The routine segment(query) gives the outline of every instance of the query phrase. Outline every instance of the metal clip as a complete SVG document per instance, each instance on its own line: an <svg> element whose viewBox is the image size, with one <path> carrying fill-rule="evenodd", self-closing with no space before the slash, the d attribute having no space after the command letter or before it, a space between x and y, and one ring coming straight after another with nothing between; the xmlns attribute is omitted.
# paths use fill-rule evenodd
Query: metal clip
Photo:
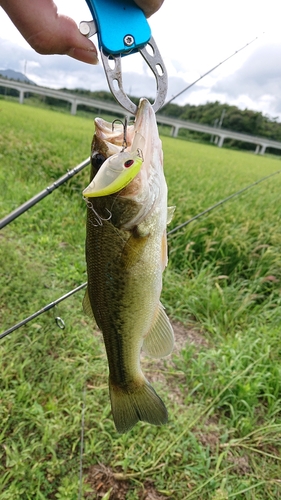
<svg viewBox="0 0 281 500"><path fill-rule="evenodd" d="M57 316L56 318L55 316L55 321L57 325L60 329L65 329L65 323L63 319L61 317Z"/></svg>
<svg viewBox="0 0 281 500"><path fill-rule="evenodd" d="M137 109L137 105L131 101L125 92L123 86L121 61L121 57L107 54L101 49L101 56L109 87L116 100L118 101L120 105L133 115L136 115ZM167 74L164 63L154 40L152 36L147 44L151 48L152 54L149 53L146 46L139 51L151 69L156 79L157 91L156 98L152 106L155 113L164 105L167 92ZM114 60L114 68L110 67L109 61Z"/></svg>
<svg viewBox="0 0 281 500"><path fill-rule="evenodd" d="M122 77L121 58L139 51L151 69L156 79L157 93L155 100L152 106L155 113L164 105L167 91L167 74L163 60L152 36L150 28L143 11L139 8L133 0L86 0L86 1L95 21L85 22L80 23L79 29L82 34L89 37L97 32L99 46L102 60L109 87L113 95L120 105L133 115L137 114L137 105L133 103L124 91ZM109 61L113 64L113 68L110 66ZM150 51L146 50L150 47Z"/></svg>

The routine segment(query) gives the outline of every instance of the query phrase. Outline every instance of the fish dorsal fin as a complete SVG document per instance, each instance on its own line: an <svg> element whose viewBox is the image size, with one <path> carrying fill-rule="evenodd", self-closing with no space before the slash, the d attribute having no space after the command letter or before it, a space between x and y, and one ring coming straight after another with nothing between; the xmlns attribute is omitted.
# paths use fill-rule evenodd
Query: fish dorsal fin
<svg viewBox="0 0 281 500"><path fill-rule="evenodd" d="M172 207L167 207L167 225L171 222L176 208L175 206L170 206Z"/></svg>
<svg viewBox="0 0 281 500"><path fill-rule="evenodd" d="M88 288L87 287L84 298L83 299L82 306L83 304L83 310L86 315L93 319L95 319L94 316L92 309L92 307L90 301L88 290Z"/></svg>
<svg viewBox="0 0 281 500"><path fill-rule="evenodd" d="M164 357L168 355L172 352L174 344L174 337L173 330L168 317L165 312L163 305L159 301L159 305L156 312L153 323L148 333L144 339L143 345L143 349L145 353L152 357L156 358L160 358Z"/></svg>

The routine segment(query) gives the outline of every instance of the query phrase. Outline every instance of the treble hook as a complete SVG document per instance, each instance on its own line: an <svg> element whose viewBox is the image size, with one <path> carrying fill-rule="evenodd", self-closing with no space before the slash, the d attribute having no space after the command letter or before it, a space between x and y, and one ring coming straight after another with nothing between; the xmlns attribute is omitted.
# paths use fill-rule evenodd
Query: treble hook
<svg viewBox="0 0 281 500"><path fill-rule="evenodd" d="M123 139L122 148L121 152L125 152L123 151L128 147L127 142L127 131L128 121L126 116L124 122L120 119L115 119L112 123L112 131L114 131L114 124L117 122L121 123L123 127Z"/></svg>
<svg viewBox="0 0 281 500"><path fill-rule="evenodd" d="M108 208L106 206L106 209L109 214L110 215L106 218L107 217L101 217L94 208L92 202L90 202L90 200L85 197L83 197L83 198L86 203L88 208L95 214L95 218L96 224L94 224L91 220L90 223L95 227L101 226L103 225L103 221L108 221L111 219L112 215L112 214Z"/></svg>

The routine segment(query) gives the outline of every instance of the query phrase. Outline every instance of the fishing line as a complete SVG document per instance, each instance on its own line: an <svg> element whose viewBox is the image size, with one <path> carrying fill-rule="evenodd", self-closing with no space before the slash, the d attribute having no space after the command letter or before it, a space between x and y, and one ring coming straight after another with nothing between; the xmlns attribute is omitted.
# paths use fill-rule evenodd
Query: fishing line
<svg viewBox="0 0 281 500"><path fill-rule="evenodd" d="M219 63L206 72L201 76L193 82L190 84L177 94L167 101L161 109L162 109L167 105L186 91L206 76L212 72L216 69L221 65L230 59L243 50L251 44L255 42L259 37L259 35L239 49Z"/></svg>
<svg viewBox="0 0 281 500"><path fill-rule="evenodd" d="M81 425L80 446L80 454L79 475L79 489L78 500L82 499L83 476L83 463L84 443L84 437L85 421L86 401L86 386L84 386L83 393L82 405L81 420Z"/></svg>
<svg viewBox="0 0 281 500"><path fill-rule="evenodd" d="M219 206L220 206L231 199L246 191L264 181L272 177L281 173L281 169L262 178L247 186L232 194L191 218L185 222L177 226L167 233L167 237L168 236L174 233L182 228L186 226L200 217L210 212ZM17 329L26 324L33 319L44 313L54 307L61 302L77 292L81 290L87 286L87 281L71 291L67 293L58 299L52 302L33 314L28 317L7 330L0 335L0 340Z"/></svg>
<svg viewBox="0 0 281 500"><path fill-rule="evenodd" d="M82 170L88 165L90 164L90 157L85 160L69 171L57 180L52 184L27 201L2 219L0 221L0 229L3 228L32 207L33 206L50 194L56 189Z"/></svg>

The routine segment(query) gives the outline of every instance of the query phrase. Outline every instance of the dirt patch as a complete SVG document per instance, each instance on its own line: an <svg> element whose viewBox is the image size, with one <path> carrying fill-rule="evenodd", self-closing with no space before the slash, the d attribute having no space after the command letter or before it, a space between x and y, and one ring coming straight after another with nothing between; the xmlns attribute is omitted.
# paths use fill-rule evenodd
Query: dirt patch
<svg viewBox="0 0 281 500"><path fill-rule="evenodd" d="M174 354L178 354L187 344L192 344L199 348L203 346L208 346L208 342L202 330L191 327L187 327L182 324L178 322L172 322L173 327L175 336L175 343Z"/></svg>
<svg viewBox="0 0 281 500"><path fill-rule="evenodd" d="M248 475L251 471L251 467L249 463L249 457L247 456L243 456L233 455L230 451L227 457L228 462L233 463L234 465L232 472L236 474L241 476Z"/></svg>
<svg viewBox="0 0 281 500"><path fill-rule="evenodd" d="M216 453L216 451L220 443L221 434L222 430L219 424L219 420L214 416L207 419L204 423L204 427L199 429L195 427L193 430L193 432L196 436L198 440L204 447L208 447L212 453Z"/></svg>
<svg viewBox="0 0 281 500"><path fill-rule="evenodd" d="M143 490L139 493L139 500L167 500L167 496L164 497L163 495L156 491L152 483L146 480L143 486Z"/></svg>
<svg viewBox="0 0 281 500"><path fill-rule="evenodd" d="M118 472L114 473L110 468L101 464L99 465L94 465L87 471L85 482L92 488L92 492L88 492L83 495L89 500L98 500L104 497L104 495L108 494L108 500L124 500L128 491L136 486L132 485L129 481L118 479ZM141 489L137 488L139 500L167 500L167 496L164 496L155 490L153 483L149 481L145 481Z"/></svg>
<svg viewBox="0 0 281 500"><path fill-rule="evenodd" d="M106 493L110 493L108 499L113 500L125 500L127 491L131 488L129 482L124 480L117 480L115 475L113 471L109 468L101 464L99 465L94 465L89 469L87 473L85 482L90 485L93 491L84 494L85 498L90 499L101 499Z"/></svg>

